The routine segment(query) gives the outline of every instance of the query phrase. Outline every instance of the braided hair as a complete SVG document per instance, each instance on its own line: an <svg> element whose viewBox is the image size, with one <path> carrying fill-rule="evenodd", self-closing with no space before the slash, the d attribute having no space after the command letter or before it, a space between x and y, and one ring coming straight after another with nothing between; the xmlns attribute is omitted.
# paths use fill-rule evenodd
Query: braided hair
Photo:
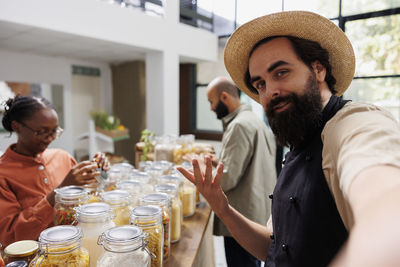
<svg viewBox="0 0 400 267"><path fill-rule="evenodd" d="M13 98L9 98L4 104L4 112L2 120L2 124L5 130L11 133L13 132L12 125L12 121L20 122L23 120L28 119L37 111L45 108L49 108L54 109L50 102L44 98L40 98L32 96L24 96L18 95Z"/></svg>

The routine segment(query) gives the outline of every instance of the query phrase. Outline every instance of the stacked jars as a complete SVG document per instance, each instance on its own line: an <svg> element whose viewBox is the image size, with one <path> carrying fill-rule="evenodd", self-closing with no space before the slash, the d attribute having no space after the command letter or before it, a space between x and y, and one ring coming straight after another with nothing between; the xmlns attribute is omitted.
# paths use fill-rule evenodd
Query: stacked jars
<svg viewBox="0 0 400 267"><path fill-rule="evenodd" d="M91 203L80 206L76 208L76 218L78 222L78 226L81 228L83 233L82 244L89 251L90 259L90 266L95 267L97 260L102 252L102 248L99 246L97 244L98 237L104 232L109 229L115 227L113 220L112 222L111 208L108 204L104 203Z"/></svg>
<svg viewBox="0 0 400 267"><path fill-rule="evenodd" d="M163 247L163 258L165 262L168 258L170 254L170 237L171 227L170 220L172 211L171 210L171 203L170 198L167 194L163 193L155 193L153 194L149 194L145 196L141 199L141 205L155 205L161 207L162 211L162 222L164 230Z"/></svg>
<svg viewBox="0 0 400 267"><path fill-rule="evenodd" d="M78 186L64 186L66 187L57 188L54 190L56 194L55 197L55 207L54 205L55 212L54 225L70 225L75 223L75 217L74 219L75 212L74 208L78 206L86 203L88 199L88 194L86 190L82 187Z"/></svg>
<svg viewBox="0 0 400 267"><path fill-rule="evenodd" d="M129 180L134 180L138 181L142 183L142 195L150 194L150 193L154 192L154 188L152 184L150 184L151 177L145 172L132 172L130 175Z"/></svg>
<svg viewBox="0 0 400 267"><path fill-rule="evenodd" d="M39 267L67 266L76 267L89 267L89 254L87 250L81 246L82 232L80 228L73 226L55 226L45 230L40 234L39 241L39 253L29 266Z"/></svg>
<svg viewBox="0 0 400 267"><path fill-rule="evenodd" d="M116 184L117 189L123 190L128 192L130 195L130 206L132 207L137 206L142 193L142 189L143 185L140 181L136 180L123 180L125 181L121 181Z"/></svg>
<svg viewBox="0 0 400 267"><path fill-rule="evenodd" d="M130 195L127 191L121 190L112 190L114 191L110 191L101 193L101 197L102 201L110 205L113 210L115 214L115 218L113 220L116 226L124 225L128 225L129 223L129 215Z"/></svg>
<svg viewBox="0 0 400 267"><path fill-rule="evenodd" d="M164 238L163 240L164 233L164 229L162 223L162 209L157 206L137 206L131 210L131 224L135 225L139 227L148 234L148 246L154 257L151 260L151 267L163 267L163 252Z"/></svg>
<svg viewBox="0 0 400 267"><path fill-rule="evenodd" d="M150 255L146 246L147 245L146 236L139 227L129 225L112 228L106 231L99 237L98 244L104 247L103 253L97 262L97 267L122 267L126 266L139 267L150 267Z"/></svg>
<svg viewBox="0 0 400 267"><path fill-rule="evenodd" d="M38 251L39 247L38 243L36 241L30 240L21 240L23 241L18 241L11 244L7 246L4 250L4 264L8 264L12 262L21 261L25 262L28 264L34 259Z"/></svg>
<svg viewBox="0 0 400 267"><path fill-rule="evenodd" d="M168 184L159 184L155 186L155 191L161 193L165 193L169 195L171 200L171 211L172 209L171 218L171 237L170 239L172 243L179 241L181 234L181 230L183 219L182 207L182 203L179 197L178 192L177 185L170 183Z"/></svg>

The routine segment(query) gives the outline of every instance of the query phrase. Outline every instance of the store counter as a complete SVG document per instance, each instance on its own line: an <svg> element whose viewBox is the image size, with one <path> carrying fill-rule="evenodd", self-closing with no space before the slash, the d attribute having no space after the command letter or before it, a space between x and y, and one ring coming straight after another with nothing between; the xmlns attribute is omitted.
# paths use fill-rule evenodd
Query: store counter
<svg viewBox="0 0 400 267"><path fill-rule="evenodd" d="M171 244L171 253L169 259L165 262L164 267L214 267L214 253L212 232L213 224L213 214L210 208L206 202L200 202L196 209L196 213L192 216L184 219L183 223L181 239L176 243Z"/></svg>

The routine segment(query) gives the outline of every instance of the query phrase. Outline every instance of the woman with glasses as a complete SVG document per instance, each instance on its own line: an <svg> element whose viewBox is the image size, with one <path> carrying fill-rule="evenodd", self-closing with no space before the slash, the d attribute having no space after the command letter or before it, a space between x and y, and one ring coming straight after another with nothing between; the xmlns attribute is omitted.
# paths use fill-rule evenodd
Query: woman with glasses
<svg viewBox="0 0 400 267"><path fill-rule="evenodd" d="M2 122L4 128L11 133L15 132L18 138L16 144L12 144L0 158L0 241L6 246L13 242L24 239L36 240L41 232L52 224L54 216L54 188L72 185L81 185L95 182L95 176L100 175L96 167L108 169L109 163L103 153L97 153L92 161L84 161L78 164L73 157L61 149L48 149L49 144L61 135L63 130L59 127L57 113L47 100L31 96L17 96L6 101Z"/></svg>

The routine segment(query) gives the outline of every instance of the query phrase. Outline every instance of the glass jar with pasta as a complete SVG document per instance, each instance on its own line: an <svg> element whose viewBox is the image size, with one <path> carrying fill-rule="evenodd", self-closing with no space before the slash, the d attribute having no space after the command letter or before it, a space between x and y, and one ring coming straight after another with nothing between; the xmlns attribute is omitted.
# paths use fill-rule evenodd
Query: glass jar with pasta
<svg viewBox="0 0 400 267"><path fill-rule="evenodd" d="M113 191L109 191L101 193L101 197L102 201L110 205L113 210L115 214L115 218L113 220L116 226L127 225L129 224L129 215L130 195L127 191L121 190L111 190Z"/></svg>
<svg viewBox="0 0 400 267"><path fill-rule="evenodd" d="M180 238L183 219L182 204L178 194L178 189L177 185L171 183L167 183L165 184L159 184L155 185L155 191L161 193L165 193L169 195L171 199L171 238L170 236L171 243L178 242Z"/></svg>
<svg viewBox="0 0 400 267"><path fill-rule="evenodd" d="M143 197L140 201L141 205L155 205L161 207L162 211L162 224L164 229L163 242L163 258L165 262L170 254L171 222L170 220L172 211L171 208L171 201L169 195L164 193L152 193L154 194L149 194Z"/></svg>
<svg viewBox="0 0 400 267"><path fill-rule="evenodd" d="M102 247L97 245L98 238L102 233L111 228L115 227L113 220L113 215L111 211L111 207L105 203L99 202L97 203L91 203L80 206L76 208L75 207L76 213L75 217L78 222L77 226L81 228L83 235L82 241L82 245L89 251L90 259L90 267L95 267L98 259L102 252Z"/></svg>
<svg viewBox="0 0 400 267"><path fill-rule="evenodd" d="M148 247L151 252L153 256L151 260L151 267L159 267L163 266L163 249L164 241L163 237L164 233L164 229L162 223L162 211L161 207L157 206L137 206L131 210L130 220L132 224L141 228L148 236Z"/></svg>
<svg viewBox="0 0 400 267"><path fill-rule="evenodd" d="M88 194L84 187L78 186L64 186L66 187L57 188L53 191L56 193L55 198L55 203L54 207L55 211L54 225L70 225L75 224L75 217L74 219L75 212L74 208L78 206L86 203L88 199Z"/></svg>
<svg viewBox="0 0 400 267"><path fill-rule="evenodd" d="M30 264L31 267L51 267L55 266L62 267L89 267L89 254L87 250L81 246L82 231L78 227L67 225L63 226L55 226L42 231L39 238L39 252L34 260Z"/></svg>
<svg viewBox="0 0 400 267"><path fill-rule="evenodd" d="M126 225L124 226L114 227L104 232L98 239L98 245L103 246L104 250L97 262L97 267L123 267L127 266L134 267L150 267L150 252L147 247L148 241L146 240L147 234L143 232L140 228L132 225Z"/></svg>

